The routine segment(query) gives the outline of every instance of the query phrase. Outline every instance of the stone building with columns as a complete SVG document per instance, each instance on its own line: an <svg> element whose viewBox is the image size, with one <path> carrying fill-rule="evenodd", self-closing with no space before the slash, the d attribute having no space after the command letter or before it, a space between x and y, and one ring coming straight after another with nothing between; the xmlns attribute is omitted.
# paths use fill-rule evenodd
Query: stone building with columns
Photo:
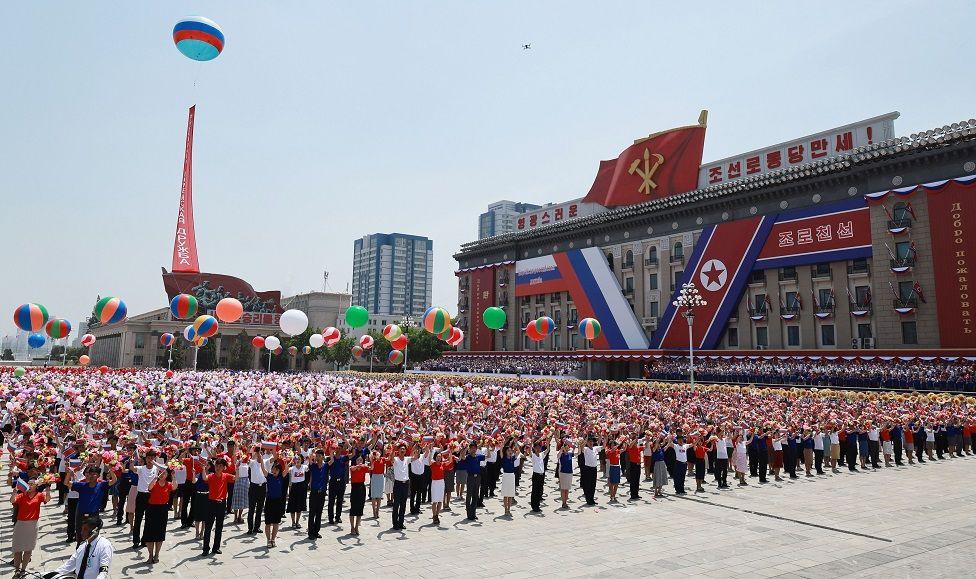
<svg viewBox="0 0 976 579"><path fill-rule="evenodd" d="M599 212L464 244L457 254L458 304L466 337L462 349L472 352L564 352L586 348L608 355L686 350L690 342L707 352L766 350L809 355L856 349L912 350L976 348L968 281L969 261L976 253L976 119L955 123L903 137L894 136L893 113L699 166L697 187L646 196L638 202L612 205ZM685 310L671 305L684 283L694 283L709 303L686 324ZM598 318L604 331L601 341L583 345L576 327L582 317ZM507 327L493 333L482 325L480 312L492 305L506 309ZM645 161L655 152L641 140L622 154L623 166L640 173L642 147ZM522 330L541 315L553 319L555 330L537 343ZM590 192L600 186L605 160ZM636 156L624 158L636 146Z"/></svg>

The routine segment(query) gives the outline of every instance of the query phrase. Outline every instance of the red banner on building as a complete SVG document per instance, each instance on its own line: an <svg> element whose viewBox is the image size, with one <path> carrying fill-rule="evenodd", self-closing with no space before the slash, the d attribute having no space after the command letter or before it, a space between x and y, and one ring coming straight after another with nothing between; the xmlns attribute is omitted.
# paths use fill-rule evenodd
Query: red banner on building
<svg viewBox="0 0 976 579"><path fill-rule="evenodd" d="M974 302L970 286L971 269L976 263L976 180L966 184L950 180L940 189L929 189L927 193L931 243L941 347L976 348L976 324L973 320L974 314Z"/></svg>
<svg viewBox="0 0 976 579"><path fill-rule="evenodd" d="M495 274L496 268L485 268L472 271L469 275L470 300L468 333L469 339L469 350L476 352L493 351L494 331L486 327L481 319L481 314L487 308L495 305Z"/></svg>
<svg viewBox="0 0 976 579"><path fill-rule="evenodd" d="M780 214L763 247L755 266L759 269L793 266L809 263L822 263L870 256L872 245L871 234L870 211L863 199L858 198L818 208L811 208Z"/></svg>
<svg viewBox="0 0 976 579"><path fill-rule="evenodd" d="M583 201L595 203L608 207L626 206L696 189L704 144L705 129L703 112L700 124L666 131L638 141L623 151L617 159L601 162L594 183Z"/></svg>
<svg viewBox="0 0 976 579"><path fill-rule="evenodd" d="M192 199L192 151L195 105L190 107L189 112L185 152L183 177L179 210L173 251L172 272L199 273L198 255L195 240Z"/></svg>

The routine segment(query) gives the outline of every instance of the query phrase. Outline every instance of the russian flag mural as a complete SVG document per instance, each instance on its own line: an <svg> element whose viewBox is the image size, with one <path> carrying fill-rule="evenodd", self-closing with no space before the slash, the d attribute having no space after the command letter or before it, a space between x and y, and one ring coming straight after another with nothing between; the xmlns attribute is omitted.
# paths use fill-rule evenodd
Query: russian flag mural
<svg viewBox="0 0 976 579"><path fill-rule="evenodd" d="M602 251L595 246L581 250L573 250L516 262L516 297L566 291L573 301L580 318L593 317L601 323L603 332L592 344L599 349L647 349L648 340L636 316L624 296L621 288Z"/></svg>

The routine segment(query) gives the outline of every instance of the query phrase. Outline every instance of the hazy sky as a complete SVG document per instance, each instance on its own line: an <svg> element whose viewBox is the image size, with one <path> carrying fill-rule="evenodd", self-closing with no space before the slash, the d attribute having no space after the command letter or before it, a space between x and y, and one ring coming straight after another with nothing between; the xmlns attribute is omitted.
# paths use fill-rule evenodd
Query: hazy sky
<svg viewBox="0 0 976 579"><path fill-rule="evenodd" d="M342 290L351 279L352 241L366 233L393 231L430 236L434 241L434 303L456 311L455 250L477 237L477 214L500 198L532 202L563 201L586 194L600 160L613 157L640 135L695 122L702 107L710 110L705 162L893 110L902 112L895 129L901 135L976 116L971 2L771 2L459 1L213 1L203 2L4 2L0 102L0 228L6 247L0 295L0 335L13 330L11 312L20 302L37 301L74 322L88 314L97 294L121 296L134 314L165 305L159 266L170 266L180 184L187 107L197 103L194 198L201 269L241 276L260 290L281 289L285 294L321 288L322 269L331 271L330 286ZM201 65L183 57L172 44L172 25L188 13L208 16L223 26L227 47L218 59Z"/></svg>

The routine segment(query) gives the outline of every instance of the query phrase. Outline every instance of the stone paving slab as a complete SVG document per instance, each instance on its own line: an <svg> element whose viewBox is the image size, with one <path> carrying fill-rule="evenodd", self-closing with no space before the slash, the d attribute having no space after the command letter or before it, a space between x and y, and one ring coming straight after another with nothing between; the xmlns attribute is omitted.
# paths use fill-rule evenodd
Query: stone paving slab
<svg viewBox="0 0 976 579"><path fill-rule="evenodd" d="M202 558L192 530L170 529L158 564L150 565L133 550L117 551L111 577L211 578L267 579L275 577L342 576L365 577L618 577L628 575L651 575L663 577L952 577L973 576L976 562L976 485L971 484L976 467L976 456L918 465L825 476L758 485L721 491L709 484L705 493L684 498L670 495L655 501L646 481L642 485L642 501L608 504L602 480L598 507L586 507L578 490L568 511L557 510L555 479L547 476L547 501L540 516L528 512L528 478L524 478L512 519L503 518L500 500L490 498L476 523L463 520L463 502L442 516L441 527L431 525L428 506L420 517L407 516L405 532L390 531L390 509L383 508L380 520L363 520L360 537L349 536L346 528L324 527L322 540L313 543L300 531L282 529L275 549L267 550L263 536L246 536L242 526L225 523L223 553L219 558ZM53 569L71 553L64 539L64 515L55 505L43 509L38 546L31 569ZM9 561L11 524L6 516L0 534L0 557ZM104 532L118 548L129 545L124 528L112 526ZM0 497L6 503L9 496L5 490Z"/></svg>

